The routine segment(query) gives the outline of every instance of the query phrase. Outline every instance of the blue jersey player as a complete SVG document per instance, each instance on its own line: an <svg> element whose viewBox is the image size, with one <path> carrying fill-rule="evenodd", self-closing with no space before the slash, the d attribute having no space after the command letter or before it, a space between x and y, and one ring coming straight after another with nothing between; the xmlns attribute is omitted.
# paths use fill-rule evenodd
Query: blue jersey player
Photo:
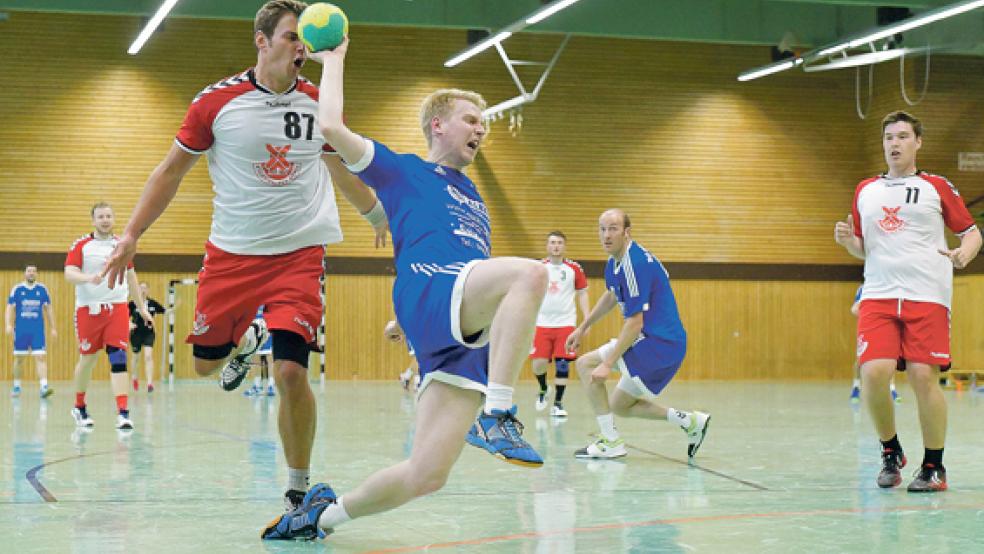
<svg viewBox="0 0 984 554"><path fill-rule="evenodd" d="M37 266L28 264L25 269L25 281L14 286L10 294L5 315L6 333L14 336L14 357L13 374L14 380L12 396L17 397L21 391L21 377L24 358L29 355L34 356L36 369L40 382L40 396L45 399L53 393L47 382L45 324L44 317L46 313L52 337L57 337L50 297L46 287L37 281Z"/></svg>
<svg viewBox="0 0 984 554"><path fill-rule="evenodd" d="M364 183L375 189L391 228L397 275L393 290L393 305L399 322L416 353L421 377L413 444L409 459L375 473L354 489L338 499L324 483L313 488L300 508L272 522L262 535L266 538L312 538L323 535L348 520L388 510L442 488L466 441L507 461L532 468L542 465L542 458L522 439L512 399L512 388L532 344L537 314L547 286L546 268L538 261L516 258L490 258L490 226L488 210L477 189L461 170L472 162L486 133L482 120L483 98L474 92L452 89L438 90L426 98L421 109L421 127L428 144L427 157L395 153L381 143L365 139L349 130L342 121L342 70L347 41L334 50L309 54L323 64L318 119L323 135ZM477 422L472 426L485 394L485 403Z"/></svg>
<svg viewBox="0 0 984 554"><path fill-rule="evenodd" d="M577 348L584 333L617 305L622 309L623 325L617 338L578 359L576 366L599 424L600 435L597 441L575 452L575 456L581 458L614 458L626 455L625 443L614 426L614 416L667 420L683 429L688 437L688 456L692 458L703 442L710 418L707 413L679 411L656 403L656 398L675 375L683 361L686 351L686 333L682 325L667 273L658 259L630 237L631 224L628 215L618 208L604 211L599 220L599 234L604 249L609 256L605 271L606 291L585 320L569 336L566 346L570 351ZM609 397L605 381L614 368L622 374L618 383Z"/></svg>

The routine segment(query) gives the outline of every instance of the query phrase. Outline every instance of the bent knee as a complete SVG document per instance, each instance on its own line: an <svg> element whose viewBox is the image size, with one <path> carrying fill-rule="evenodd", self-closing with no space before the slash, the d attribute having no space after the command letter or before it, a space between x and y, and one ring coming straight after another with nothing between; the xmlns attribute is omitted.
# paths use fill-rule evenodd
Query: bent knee
<svg viewBox="0 0 984 554"><path fill-rule="evenodd" d="M409 480L412 491L415 497L424 496L438 491L444 487L447 482L449 475L449 471L434 470L430 471L416 472L414 477Z"/></svg>

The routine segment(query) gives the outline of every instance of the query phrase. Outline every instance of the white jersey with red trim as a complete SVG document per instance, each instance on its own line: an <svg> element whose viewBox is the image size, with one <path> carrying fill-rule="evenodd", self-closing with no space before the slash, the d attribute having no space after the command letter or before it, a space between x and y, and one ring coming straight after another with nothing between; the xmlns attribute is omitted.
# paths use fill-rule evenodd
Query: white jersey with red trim
<svg viewBox="0 0 984 554"><path fill-rule="evenodd" d="M104 269L105 265L117 243L119 238L114 235L110 238L98 239L91 233L76 240L71 247L66 257L65 266L74 266L78 268L84 273L92 275L100 273ZM108 285L108 279L103 279L100 284L83 283L75 285L76 293L76 307L89 306L95 306L106 304L126 303L128 298L128 285L126 281L111 290ZM130 263L127 269L132 269L134 264Z"/></svg>
<svg viewBox="0 0 984 554"><path fill-rule="evenodd" d="M572 327L577 325L577 310L575 300L575 291L585 289L588 285L585 273L580 265L574 261L565 259L559 264L552 263L548 258L540 260L548 269L548 287L539 311L537 322L537 326L554 328L561 327Z"/></svg>
<svg viewBox="0 0 984 554"><path fill-rule="evenodd" d="M951 304L953 267L951 261L938 250L947 248L943 225L960 237L976 228L974 221L955 187L946 178L920 171L911 176L892 178L882 175L864 180L857 186L853 207L854 233L863 240L865 255L864 285L861 299L902 299L942 304L948 308Z"/></svg>
<svg viewBox="0 0 984 554"><path fill-rule="evenodd" d="M318 88L301 77L293 87L283 94L274 94L256 81L251 69L205 88L192 102L176 137L176 144L191 154L206 154L214 192L212 225L209 240L220 249L235 254L271 255L291 252L305 247L340 242L342 235L334 193L329 174L320 155L332 151L323 138L317 120Z"/></svg>

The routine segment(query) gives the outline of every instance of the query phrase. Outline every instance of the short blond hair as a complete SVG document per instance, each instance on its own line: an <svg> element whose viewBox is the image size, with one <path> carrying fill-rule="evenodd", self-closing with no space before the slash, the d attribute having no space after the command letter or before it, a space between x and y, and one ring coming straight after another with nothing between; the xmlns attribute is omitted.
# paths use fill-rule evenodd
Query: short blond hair
<svg viewBox="0 0 984 554"><path fill-rule="evenodd" d="M483 111L487 107L486 100L477 92L459 89L439 89L427 96L421 105L420 118L421 126L429 147L432 141L431 122L434 117L446 118L450 113L455 100L464 100L472 103Z"/></svg>

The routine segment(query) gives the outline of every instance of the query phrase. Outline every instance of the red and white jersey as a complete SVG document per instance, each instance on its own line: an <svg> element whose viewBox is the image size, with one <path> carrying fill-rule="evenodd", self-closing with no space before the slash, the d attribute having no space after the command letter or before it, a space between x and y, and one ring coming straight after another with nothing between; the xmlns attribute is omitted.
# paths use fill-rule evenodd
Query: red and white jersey
<svg viewBox="0 0 984 554"><path fill-rule="evenodd" d="M283 94L275 94L258 83L251 69L205 88L192 102L176 137L177 146L192 154L206 153L214 193L212 225L209 240L220 249L235 254L266 255L288 253L304 247L341 242L342 236L334 193L327 168L321 159L322 154L332 151L321 134L317 120L319 88L300 77L293 87Z"/></svg>
<svg viewBox="0 0 984 554"><path fill-rule="evenodd" d="M864 180L857 187L853 206L854 234L863 239L865 254L864 284L861 299L900 299L938 303L949 308L951 303L953 267L951 261L937 251L947 248L943 225L959 236L976 229L975 222L956 189L946 178L919 171L911 176L892 178L882 175Z"/></svg>
<svg viewBox="0 0 984 554"><path fill-rule="evenodd" d="M549 258L540 260L548 269L548 287L537 318L537 327L571 327L577 325L577 310L575 300L575 291L587 288L588 284L585 274L580 264L571 260L565 259L559 264L552 263Z"/></svg>
<svg viewBox="0 0 984 554"><path fill-rule="evenodd" d="M98 274L104 269L105 265L117 243L118 239L115 235L107 239L96 238L94 234L90 233L76 240L71 247L66 257L65 266L73 266L77 267L87 274ZM88 283L76 284L76 307L91 306L106 304L126 303L128 298L128 285L126 281L112 289L108 288L108 280L104 279L99 285ZM132 269L134 264L130 263L127 268Z"/></svg>

